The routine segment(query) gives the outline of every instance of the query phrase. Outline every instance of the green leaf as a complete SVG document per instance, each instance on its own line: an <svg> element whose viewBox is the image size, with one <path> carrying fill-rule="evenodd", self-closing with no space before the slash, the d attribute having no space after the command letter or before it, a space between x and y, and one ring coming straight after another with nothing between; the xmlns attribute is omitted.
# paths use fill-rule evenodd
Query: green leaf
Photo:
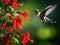
<svg viewBox="0 0 60 45"><path fill-rule="evenodd" d="M11 15L15 17L19 15L17 14L15 9L14 11L14 8L11 6L7 7L11 14Z"/></svg>
<svg viewBox="0 0 60 45"><path fill-rule="evenodd" d="M17 38L13 37L12 38L14 41L15 42L19 44L19 42Z"/></svg>
<svg viewBox="0 0 60 45"><path fill-rule="evenodd" d="M0 7L0 14L3 15L5 13L3 8Z"/></svg>
<svg viewBox="0 0 60 45"><path fill-rule="evenodd" d="M4 35L0 33L0 38L4 37L2 36Z"/></svg>

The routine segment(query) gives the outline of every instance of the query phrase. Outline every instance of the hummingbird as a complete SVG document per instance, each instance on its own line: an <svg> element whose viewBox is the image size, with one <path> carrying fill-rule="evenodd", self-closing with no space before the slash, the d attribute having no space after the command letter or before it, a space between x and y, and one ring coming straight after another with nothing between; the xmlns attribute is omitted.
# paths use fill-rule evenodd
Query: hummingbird
<svg viewBox="0 0 60 45"><path fill-rule="evenodd" d="M57 22L47 17L47 15L48 15L56 9L57 5L58 4L53 4L55 5L50 5L44 9L42 13L38 10L40 9L35 9L33 10L36 15L43 23L47 22L51 23L55 23Z"/></svg>

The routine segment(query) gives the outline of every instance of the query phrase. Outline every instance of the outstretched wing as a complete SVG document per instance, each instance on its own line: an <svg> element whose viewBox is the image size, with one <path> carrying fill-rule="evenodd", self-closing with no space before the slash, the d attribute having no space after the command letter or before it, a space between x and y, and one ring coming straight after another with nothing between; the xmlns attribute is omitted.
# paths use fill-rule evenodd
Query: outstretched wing
<svg viewBox="0 0 60 45"><path fill-rule="evenodd" d="M50 8L45 12L45 16L46 16L52 12L54 9L55 11L55 9L57 6L57 4L51 6L46 8Z"/></svg>
<svg viewBox="0 0 60 45"><path fill-rule="evenodd" d="M52 5L49 5L48 7L44 9L42 13L41 12L40 17L43 21L44 19L44 18L46 15L46 13L49 9L50 7L51 9Z"/></svg>
<svg viewBox="0 0 60 45"><path fill-rule="evenodd" d="M43 10L46 10L51 7L53 6L51 5L50 5Z"/></svg>

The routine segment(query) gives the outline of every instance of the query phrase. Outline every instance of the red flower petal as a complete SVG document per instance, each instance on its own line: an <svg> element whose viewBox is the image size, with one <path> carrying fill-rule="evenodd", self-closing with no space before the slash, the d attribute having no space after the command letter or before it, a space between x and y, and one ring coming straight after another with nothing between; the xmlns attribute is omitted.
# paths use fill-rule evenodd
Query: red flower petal
<svg viewBox="0 0 60 45"><path fill-rule="evenodd" d="M25 12L22 12L18 11L17 13L22 15L23 16L27 18L29 13L27 9Z"/></svg>
<svg viewBox="0 0 60 45"><path fill-rule="evenodd" d="M22 26L18 23L17 22L17 27L21 29L22 29Z"/></svg>
<svg viewBox="0 0 60 45"><path fill-rule="evenodd" d="M18 16L15 18L14 18L11 16L8 17L12 20L13 24L14 31L15 30L17 30L18 28L22 29L21 22L22 24L22 18L19 16Z"/></svg>
<svg viewBox="0 0 60 45"><path fill-rule="evenodd" d="M17 13L22 15L23 17L24 15L24 21L26 24L26 18L28 18L29 13L27 8L25 12L20 12L18 11Z"/></svg>
<svg viewBox="0 0 60 45"><path fill-rule="evenodd" d="M8 34L4 34L4 39L8 38Z"/></svg>
<svg viewBox="0 0 60 45"><path fill-rule="evenodd" d="M34 43L34 40L31 40L30 37L30 33L28 31L26 34L22 34L18 32L17 34L22 38L22 44L25 44L29 41L33 43Z"/></svg>
<svg viewBox="0 0 60 45"><path fill-rule="evenodd" d="M19 4L17 4L17 0L13 0L13 1L10 5L16 9L19 7L17 6L24 6L24 4L23 3Z"/></svg>
<svg viewBox="0 0 60 45"><path fill-rule="evenodd" d="M6 31L11 31L9 32L13 31L13 28L10 26L8 26L4 23L2 23L2 26L6 29L8 30Z"/></svg>
<svg viewBox="0 0 60 45"><path fill-rule="evenodd" d="M4 3L6 3L10 2L10 0L3 0Z"/></svg>
<svg viewBox="0 0 60 45"><path fill-rule="evenodd" d="M1 26L6 27L6 24L4 23L1 24L3 25Z"/></svg>
<svg viewBox="0 0 60 45"><path fill-rule="evenodd" d="M22 4L17 4L20 6L24 6L24 3L20 3Z"/></svg>
<svg viewBox="0 0 60 45"><path fill-rule="evenodd" d="M22 18L19 16L18 16L15 18L17 22L21 24L22 22Z"/></svg>
<svg viewBox="0 0 60 45"><path fill-rule="evenodd" d="M4 40L3 45L7 45L9 42L8 38Z"/></svg>
<svg viewBox="0 0 60 45"><path fill-rule="evenodd" d="M18 6L16 2L12 2L11 6L15 8L19 7Z"/></svg>
<svg viewBox="0 0 60 45"><path fill-rule="evenodd" d="M8 34L4 34L4 38L3 36L4 40L3 45L7 45L9 41L8 38Z"/></svg>
<svg viewBox="0 0 60 45"><path fill-rule="evenodd" d="M33 19L32 18L28 18L28 21L29 19L32 23L33 21Z"/></svg>
<svg viewBox="0 0 60 45"><path fill-rule="evenodd" d="M17 2L17 0L13 0L13 2Z"/></svg>
<svg viewBox="0 0 60 45"><path fill-rule="evenodd" d="M26 17L24 17L24 23L26 23Z"/></svg>
<svg viewBox="0 0 60 45"><path fill-rule="evenodd" d="M14 30L17 30L17 24L15 19L13 23L14 25L13 26Z"/></svg>

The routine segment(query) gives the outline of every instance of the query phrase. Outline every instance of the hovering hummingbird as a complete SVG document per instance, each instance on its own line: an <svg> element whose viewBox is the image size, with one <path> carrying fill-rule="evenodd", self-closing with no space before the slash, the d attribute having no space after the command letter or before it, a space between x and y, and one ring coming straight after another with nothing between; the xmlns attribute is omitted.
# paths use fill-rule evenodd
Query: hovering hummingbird
<svg viewBox="0 0 60 45"><path fill-rule="evenodd" d="M53 20L48 18L47 15L48 15L53 11L56 9L57 5L58 4L53 4L55 5L50 5L44 9L45 10L41 13L40 14L39 9L35 9L33 10L34 12L37 16L38 17L39 17L40 21L41 19L44 24L44 22L55 23L57 22Z"/></svg>

